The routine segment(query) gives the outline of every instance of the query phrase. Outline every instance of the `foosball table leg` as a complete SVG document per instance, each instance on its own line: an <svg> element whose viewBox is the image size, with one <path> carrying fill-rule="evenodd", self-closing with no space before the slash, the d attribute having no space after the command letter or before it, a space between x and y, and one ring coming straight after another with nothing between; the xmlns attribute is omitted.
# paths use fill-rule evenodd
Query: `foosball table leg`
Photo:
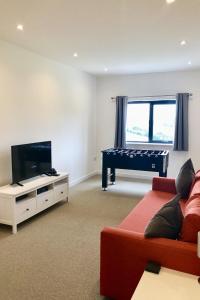
<svg viewBox="0 0 200 300"><path fill-rule="evenodd" d="M115 177L116 179L115 172L115 168L111 168L111 172L110 179L112 185L116 184L115 183Z"/></svg>
<svg viewBox="0 0 200 300"><path fill-rule="evenodd" d="M166 172L160 171L159 174L160 177L167 177L167 170Z"/></svg>
<svg viewBox="0 0 200 300"><path fill-rule="evenodd" d="M107 184L108 180L108 170L106 166L105 168L103 164L102 171L102 190L105 191L107 190L107 186L108 182Z"/></svg>

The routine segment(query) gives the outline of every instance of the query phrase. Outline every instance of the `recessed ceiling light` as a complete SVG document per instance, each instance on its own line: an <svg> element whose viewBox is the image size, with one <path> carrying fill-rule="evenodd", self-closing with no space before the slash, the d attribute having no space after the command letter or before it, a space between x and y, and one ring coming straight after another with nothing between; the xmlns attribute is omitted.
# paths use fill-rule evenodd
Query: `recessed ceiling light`
<svg viewBox="0 0 200 300"><path fill-rule="evenodd" d="M182 46L186 45L186 41L184 40L183 39L180 43L181 47Z"/></svg>
<svg viewBox="0 0 200 300"><path fill-rule="evenodd" d="M190 61L188 61L188 65L191 65L193 63Z"/></svg>
<svg viewBox="0 0 200 300"><path fill-rule="evenodd" d="M74 57L78 57L78 53L75 52L73 55Z"/></svg>
<svg viewBox="0 0 200 300"><path fill-rule="evenodd" d="M17 30L22 31L23 31L24 27L22 24L18 24L17 26Z"/></svg>
<svg viewBox="0 0 200 300"><path fill-rule="evenodd" d="M106 66L104 69L105 72L108 72L108 68Z"/></svg>
<svg viewBox="0 0 200 300"><path fill-rule="evenodd" d="M174 0L166 0L167 5L168 4L170 4L176 1Z"/></svg>

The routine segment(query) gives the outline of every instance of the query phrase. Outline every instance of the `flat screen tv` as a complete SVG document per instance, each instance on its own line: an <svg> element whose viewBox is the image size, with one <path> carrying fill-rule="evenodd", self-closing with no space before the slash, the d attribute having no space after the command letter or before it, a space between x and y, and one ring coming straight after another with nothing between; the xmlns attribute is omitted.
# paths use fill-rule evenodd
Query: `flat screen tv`
<svg viewBox="0 0 200 300"><path fill-rule="evenodd" d="M40 175L50 172L52 167L51 152L51 141L46 141L44 142L33 143L27 144L17 145L11 146L12 169L12 183L18 183L23 180L24 180Z"/></svg>

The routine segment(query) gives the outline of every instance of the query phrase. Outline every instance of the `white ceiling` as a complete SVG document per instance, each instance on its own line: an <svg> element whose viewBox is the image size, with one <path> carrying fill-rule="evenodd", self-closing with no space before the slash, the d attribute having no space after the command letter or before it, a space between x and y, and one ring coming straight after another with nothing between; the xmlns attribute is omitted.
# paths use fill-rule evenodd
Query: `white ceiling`
<svg viewBox="0 0 200 300"><path fill-rule="evenodd" d="M0 0L0 38L23 47L60 62L97 75L105 74L104 68L108 68L107 74L129 74L192 69L200 67L200 0L177 0L172 4L166 4L166 0L39 0ZM21 22L24 26L24 32L17 31L15 26ZM181 47L179 42L183 39L187 41L187 45ZM77 58L72 57L74 52L79 53ZM192 64L188 65L189 60Z"/></svg>

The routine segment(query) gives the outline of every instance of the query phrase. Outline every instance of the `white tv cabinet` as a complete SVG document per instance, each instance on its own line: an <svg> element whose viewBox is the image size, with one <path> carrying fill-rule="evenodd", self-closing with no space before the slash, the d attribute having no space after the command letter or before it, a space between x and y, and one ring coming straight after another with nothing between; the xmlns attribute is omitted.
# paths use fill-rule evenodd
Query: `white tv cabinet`
<svg viewBox="0 0 200 300"><path fill-rule="evenodd" d="M10 225L12 226L12 231L14 234L17 233L17 225L22 222L36 214L44 210L62 200L68 201L69 174L61 174L58 176L51 176L51 177L44 175L33 178L29 180L24 181L22 187L17 185L7 185L0 188L0 223Z"/></svg>

